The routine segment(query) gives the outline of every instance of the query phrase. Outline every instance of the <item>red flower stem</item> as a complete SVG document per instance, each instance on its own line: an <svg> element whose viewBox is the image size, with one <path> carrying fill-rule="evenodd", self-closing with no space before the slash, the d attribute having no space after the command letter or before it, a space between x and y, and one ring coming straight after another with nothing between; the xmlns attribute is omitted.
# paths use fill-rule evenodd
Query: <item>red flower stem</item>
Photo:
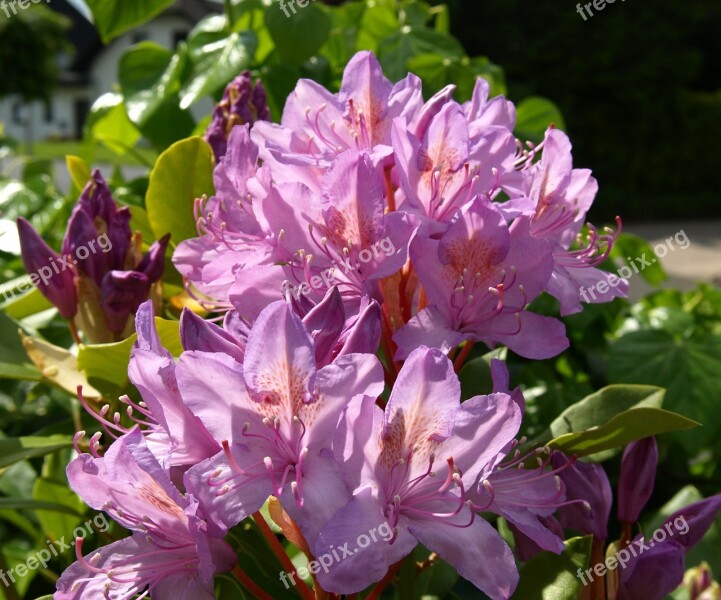
<svg viewBox="0 0 721 600"><path fill-rule="evenodd" d="M386 168L385 173L385 177L386 189L388 208L388 212L396 212L395 198L392 181L391 174L391 168Z"/></svg>
<svg viewBox="0 0 721 600"><path fill-rule="evenodd" d="M232 573L242 586L246 588L253 596L259 600L273 600L272 596L271 596L260 588L247 574L238 564L232 571Z"/></svg>
<svg viewBox="0 0 721 600"><path fill-rule="evenodd" d="M297 577L297 588L298 592L304 600L315 600L315 596L312 591L305 582L299 577L295 567L279 540L273 532L260 511L253 513L253 517L262 534L285 570L292 578Z"/></svg>
<svg viewBox="0 0 721 600"><path fill-rule="evenodd" d="M401 566L403 561L403 559L390 567L390 568L382 580L377 584L366 598L365 600L378 600L387 586L388 586L395 577Z"/></svg>
<svg viewBox="0 0 721 600"><path fill-rule="evenodd" d="M454 370L458 374L471 351L475 343L471 341L467 341L464 346L454 363Z"/></svg>
<svg viewBox="0 0 721 600"><path fill-rule="evenodd" d="M82 341L79 336L79 333L73 319L72 318L68 320L68 321L71 334L74 341L78 346L82 344Z"/></svg>

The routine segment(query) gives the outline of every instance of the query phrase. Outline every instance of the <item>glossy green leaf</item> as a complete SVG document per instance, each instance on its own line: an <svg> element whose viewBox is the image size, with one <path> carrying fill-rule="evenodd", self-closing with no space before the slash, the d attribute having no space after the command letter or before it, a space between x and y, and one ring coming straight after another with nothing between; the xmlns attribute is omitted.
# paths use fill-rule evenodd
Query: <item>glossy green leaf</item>
<svg viewBox="0 0 721 600"><path fill-rule="evenodd" d="M658 285L668 278L659 260L655 257L654 252L649 243L641 237L629 233L623 232L616 240L610 254L611 258L617 263L627 267L618 275L628 278L637 274L633 267L638 267L638 275L652 285ZM643 262L651 262L650 267ZM632 275L626 274L629 268ZM640 264L636 259L641 260Z"/></svg>
<svg viewBox="0 0 721 600"><path fill-rule="evenodd" d="M194 201L205 194L211 196L214 192L213 177L213 155L210 146L199 137L192 137L174 144L159 157L150 175L149 185L146 200L147 214L153 231L158 239L167 233L171 233L171 246L177 246L181 241L197 236L194 214Z"/></svg>
<svg viewBox="0 0 721 600"><path fill-rule="evenodd" d="M83 190L85 186L91 177L91 171L89 166L81 157L72 155L66 155L66 166L75 187L79 190Z"/></svg>
<svg viewBox="0 0 721 600"><path fill-rule="evenodd" d="M586 456L621 447L640 439L673 431L690 430L701 424L680 415L669 411L655 408L643 407L628 410L614 417L602 426L586 431L565 434L550 441L548 445L569 455Z"/></svg>
<svg viewBox="0 0 721 600"><path fill-rule="evenodd" d="M55 508L37 508L37 515L44 533L50 540L59 540L65 537L72 538L72 532L82 522L83 504L79 497L65 484L46 479L40 478L35 481L33 492L33 497L38 503L59 504L66 507L68 511L60 511Z"/></svg>
<svg viewBox="0 0 721 600"><path fill-rule="evenodd" d="M41 456L72 446L72 438L61 435L43 437L24 437L0 439L0 470L19 461Z"/></svg>
<svg viewBox="0 0 721 600"><path fill-rule="evenodd" d="M520 102L517 106L517 121L515 133L518 138L524 141L530 141L538 143L543 140L546 131L551 124L554 124L557 129L565 129L565 124L560 111L556 105L549 100L539 97L529 97Z"/></svg>
<svg viewBox="0 0 721 600"><path fill-rule="evenodd" d="M0 510L10 510L8 509L23 511L23 510L36 511L40 510L45 511L49 511L61 513L78 517L83 515L73 508L61 503L25 498L4 498L0 497Z"/></svg>
<svg viewBox="0 0 721 600"><path fill-rule="evenodd" d="M29 359L18 335L19 326L10 318L4 313L0 311L0 336L4 342L0 345L0 378L17 379L24 380L39 381L41 377L40 372Z"/></svg>
<svg viewBox="0 0 721 600"><path fill-rule="evenodd" d="M466 55L459 42L450 35L442 34L426 28L413 28L405 25L401 30L385 40L379 45L378 58L382 65L386 76L393 80L398 80L406 76L409 70L409 62L415 56L423 54L436 54L442 58L459 59Z"/></svg>
<svg viewBox="0 0 721 600"><path fill-rule="evenodd" d="M128 117L122 96L118 94L109 93L100 97L94 104L86 122L86 126L91 137L101 142L117 154L122 155L132 149L142 136L140 132Z"/></svg>
<svg viewBox="0 0 721 600"><path fill-rule="evenodd" d="M192 31L187 41L189 59L192 66L192 74L189 80L180 91L180 108L186 109L206 95L218 93L235 77L242 71L250 66L257 47L257 38L253 31L229 32L225 16L214 15L203 20Z"/></svg>
<svg viewBox="0 0 721 600"><path fill-rule="evenodd" d="M149 42L144 42L131 47L122 55L118 67L119 82L129 119L140 128L144 127L166 99L177 93L180 88L180 79L186 59L183 52L175 54L156 44Z"/></svg>
<svg viewBox="0 0 721 600"><path fill-rule="evenodd" d="M612 385L604 388L578 402L567 409L557 418L553 421L549 428L550 436L555 438L568 433L584 431L604 424L618 414L632 408L648 407L660 408L663 402L665 391L661 388L653 386L633 385Z"/></svg>
<svg viewBox="0 0 721 600"><path fill-rule="evenodd" d="M549 552L543 552L530 559L523 567L520 572L520 580L512 599L517 600L574 600L577 596L582 583L577 576L578 569L585 570L588 566L591 552L592 536L572 538L564 542L565 550L560 556Z"/></svg>
<svg viewBox="0 0 721 600"><path fill-rule="evenodd" d="M704 428L698 431L692 436L683 436L678 439L688 450L693 452L716 439L721 431L718 419L718 402L721 397L721 336L701 332L688 338L674 335L661 330L631 332L621 337L610 349L608 363L609 380L614 382L653 383L667 387L667 408L681 413L704 424Z"/></svg>
<svg viewBox="0 0 721 600"><path fill-rule="evenodd" d="M287 3L286 7L290 13L287 17L279 5L274 4L265 12L265 22L277 50L283 61L295 65L300 65L319 51L328 37L331 29L331 20L323 10L314 4L301 8ZM291 6L296 10L294 15L291 10Z"/></svg>
<svg viewBox="0 0 721 600"><path fill-rule="evenodd" d="M126 388L129 383L127 369L133 344L137 338L137 333L120 342L109 344L81 345L78 352L78 368L83 371L91 384L106 395L115 395ZM179 356L182 350L179 333L179 322L167 320L156 317L155 322L161 342L174 356Z"/></svg>
<svg viewBox="0 0 721 600"><path fill-rule="evenodd" d="M106 43L128 30L149 20L173 4L173 0L86 0L86 3L92 12L95 24L104 42Z"/></svg>

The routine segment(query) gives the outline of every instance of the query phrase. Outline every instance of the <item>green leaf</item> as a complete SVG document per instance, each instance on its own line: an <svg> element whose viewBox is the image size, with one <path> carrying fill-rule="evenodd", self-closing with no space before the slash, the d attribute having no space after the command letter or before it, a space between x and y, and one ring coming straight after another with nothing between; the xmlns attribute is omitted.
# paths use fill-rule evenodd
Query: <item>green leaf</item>
<svg viewBox="0 0 721 600"><path fill-rule="evenodd" d="M325 12L315 5L312 4L303 8L296 8L296 14L285 15L279 6L272 5L265 13L265 22L279 54L283 61L294 65L300 65L318 52L328 38L331 28L331 21Z"/></svg>
<svg viewBox="0 0 721 600"><path fill-rule="evenodd" d="M617 238L611 251L610 256L616 263L626 265L626 269L630 269L631 275L626 274L625 272L618 275L628 278L635 275L635 271L634 266L639 266L635 260L644 258L653 263L639 270L639 275L650 284L656 286L665 281L668 277L661 264L656 258L653 250L648 242L639 236L624 232Z"/></svg>
<svg viewBox="0 0 721 600"><path fill-rule="evenodd" d="M137 333L120 342L108 344L81 345L78 352L77 364L79 369L84 372L90 383L106 395L116 395L125 389L129 383L127 371L131 350L137 338ZM179 356L182 351L182 346L180 339L178 322L155 317L155 322L162 345L174 356Z"/></svg>
<svg viewBox="0 0 721 600"><path fill-rule="evenodd" d="M175 54L156 44L149 42L144 42L129 48L121 57L118 68L118 77L128 116L133 123L142 129L164 101L180 90L180 79L185 63L185 56L183 52Z"/></svg>
<svg viewBox="0 0 721 600"><path fill-rule="evenodd" d="M517 106L517 121L515 133L517 137L523 141L527 140L538 143L543 140L546 131L552 123L559 129L565 129L565 124L560 111L557 106L547 99L539 97L529 97L521 101Z"/></svg>
<svg viewBox="0 0 721 600"><path fill-rule="evenodd" d="M138 130L128 117L122 96L118 94L108 93L100 97L93 105L85 125L91 137L101 142L117 154L121 155L132 149L142 136Z"/></svg>
<svg viewBox="0 0 721 600"><path fill-rule="evenodd" d="M57 512L78 517L83 515L73 508L61 503L32 499L24 498L0 498L0 510L27 510L36 511L40 510Z"/></svg>
<svg viewBox="0 0 721 600"><path fill-rule="evenodd" d="M83 514L83 504L79 497L65 484L45 479L39 478L35 483L33 494L34 499L40 503L53 504L59 504L65 506L68 510L63 512L56 509L38 509L37 514L44 534L52 541L61 539L70 535L77 526L81 523Z"/></svg>
<svg viewBox="0 0 721 600"><path fill-rule="evenodd" d="M691 436L678 436L678 440L690 452L695 452L716 440L721 432L721 424L718 419L718 400L721 396L721 336L700 332L688 338L673 335L666 331L653 330L632 332L622 336L610 349L608 363L608 375L610 382L653 383L667 387L666 407L702 423L706 426Z"/></svg>
<svg viewBox="0 0 721 600"><path fill-rule="evenodd" d="M19 461L41 456L72 446L72 439L67 436L57 435L43 437L24 437L0 439L0 469L3 469Z"/></svg>
<svg viewBox="0 0 721 600"><path fill-rule="evenodd" d="M601 426L618 414L631 408L644 407L661 408L665 391L661 388L653 386L629 385L612 385L604 388L578 402L567 409L549 425L549 432L552 437L558 437L567 433L578 432Z"/></svg>
<svg viewBox="0 0 721 600"><path fill-rule="evenodd" d="M66 165L73 183L78 190L83 190L85 186L91 178L91 172L90 168L87 164L81 157L72 155L66 155Z"/></svg>
<svg viewBox="0 0 721 600"><path fill-rule="evenodd" d="M220 91L243 70L249 67L257 48L257 37L253 31L230 32L225 17L216 15L202 20L192 31L187 41L189 57L192 67L191 79L185 84L180 92L180 108L186 109L205 95L214 94Z"/></svg>
<svg viewBox="0 0 721 600"><path fill-rule="evenodd" d="M197 236L194 214L194 201L205 194L210 196L214 193L213 176L213 153L209 145L199 137L193 137L173 144L170 148L160 155L150 175L146 204L149 221L157 240L168 233L172 233L171 244L175 246L184 240Z"/></svg>
<svg viewBox="0 0 721 600"><path fill-rule="evenodd" d="M512 598L518 600L572 600L576 598L582 582L577 576L578 569L585 570L588 566L591 552L592 536L572 538L564 542L565 550L560 556L549 552L543 552L530 559L523 567L520 572L520 580L517 588Z"/></svg>
<svg viewBox="0 0 721 600"><path fill-rule="evenodd" d="M103 40L106 44L114 38L136 26L149 20L173 4L173 0L86 0L86 3L92 12L95 24Z"/></svg>
<svg viewBox="0 0 721 600"><path fill-rule="evenodd" d="M23 380L38 381L41 379L41 373L30 361L18 335L19 326L3 312L0 312L0 336L3 342L0 346L0 378L17 379Z"/></svg>
<svg viewBox="0 0 721 600"><path fill-rule="evenodd" d="M405 25L401 30L383 41L379 46L378 53L378 58L382 65L386 76L393 80L398 80L406 76L409 70L409 63L412 58L418 55L429 54L436 54L442 58L459 59L465 56L462 46L454 37L425 28L414 28Z"/></svg>
<svg viewBox="0 0 721 600"><path fill-rule="evenodd" d="M582 432L565 434L550 441L548 445L552 448L560 450L569 455L586 456L621 447L640 439L673 431L687 430L700 426L700 424L675 413L655 408L643 407L628 410L614 417L604 425Z"/></svg>

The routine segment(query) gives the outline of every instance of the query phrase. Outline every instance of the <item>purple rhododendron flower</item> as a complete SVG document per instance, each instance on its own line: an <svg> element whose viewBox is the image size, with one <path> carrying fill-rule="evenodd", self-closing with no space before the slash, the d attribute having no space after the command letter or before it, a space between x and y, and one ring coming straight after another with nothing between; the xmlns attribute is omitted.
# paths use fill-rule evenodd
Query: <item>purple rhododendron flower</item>
<svg viewBox="0 0 721 600"><path fill-rule="evenodd" d="M311 540L331 515L347 501L348 494L329 452L330 442L340 414L350 398L360 394L376 396L384 389L380 362L371 354L346 354L319 369L314 341L303 322L283 300L272 304L262 312L249 334L242 364L226 354L198 351L185 352L181 357L176 372L180 392L184 402L225 450L192 468L186 475L186 485L200 500L205 511L225 527L231 527L260 508L271 495L278 496L286 510Z"/></svg>
<svg viewBox="0 0 721 600"><path fill-rule="evenodd" d="M509 228L498 208L478 195L474 201L465 206L456 219L439 238L423 231L419 232L411 246L410 255L428 296L429 307L420 311L394 338L400 349L395 358L405 358L411 350L424 342L447 352L465 340L478 340L493 346L501 342L522 356L537 359L553 357L569 346L563 324L553 318L540 316L525 310L527 304L540 294L552 269L552 256L547 242L529 237L527 221L518 220Z"/></svg>
<svg viewBox="0 0 721 600"><path fill-rule="evenodd" d="M323 589L339 593L354 593L382 577L391 565L407 555L420 542L454 566L460 574L493 598L509 598L519 577L510 550L497 532L474 512L485 507L474 506L467 493L493 469L495 458L517 433L521 421L520 407L506 394L478 396L460 404L460 384L449 360L440 351L422 347L413 352L403 366L384 412L376 406L374 396L356 396L345 410L334 439L333 450L347 484L353 491L353 497L324 527L315 546L315 554L320 555L384 523L388 523L395 534L390 541L380 541L333 565L328 574L318 573Z"/></svg>
<svg viewBox="0 0 721 600"><path fill-rule="evenodd" d="M214 574L231 570L236 561L235 553L223 540L212 537L196 500L190 495L183 496L172 484L166 473L146 446L141 432L136 428L113 444L102 458L83 454L68 465L67 474L71 486L93 509L105 511L120 525L133 532L131 536L111 544L85 557L81 555L82 537L76 541L77 562L64 572L57 585L56 600L80 600L90 598L130 598L149 589L160 598L214 599Z"/></svg>

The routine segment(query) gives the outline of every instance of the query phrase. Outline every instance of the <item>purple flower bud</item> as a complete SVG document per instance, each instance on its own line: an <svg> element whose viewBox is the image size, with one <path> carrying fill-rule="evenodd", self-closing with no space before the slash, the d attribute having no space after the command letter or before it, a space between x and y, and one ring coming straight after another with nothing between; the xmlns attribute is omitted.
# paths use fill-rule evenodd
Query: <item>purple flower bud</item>
<svg viewBox="0 0 721 600"><path fill-rule="evenodd" d="M121 333L125 329L129 316L135 314L141 303L149 297L151 282L145 274L137 271L109 271L103 279L101 288L102 298L101 305L104 313L108 329L115 333Z"/></svg>
<svg viewBox="0 0 721 600"><path fill-rule="evenodd" d="M236 125L251 124L259 120L269 120L270 116L265 89L259 79L253 84L250 71L245 71L226 87L222 100L217 105L213 114L212 120L205 134L205 138L213 149L217 162L223 157L227 150L227 142L231 131Z"/></svg>
<svg viewBox="0 0 721 600"><path fill-rule="evenodd" d="M672 538L687 550L696 545L703 537L713 523L721 507L721 493L691 504L673 513L664 523L664 527L669 526L674 533Z"/></svg>
<svg viewBox="0 0 721 600"><path fill-rule="evenodd" d="M94 223L98 218L108 224L117 209L110 190L100 171L96 169L92 174L91 181L88 182L82 192L77 205L82 210L86 212Z"/></svg>
<svg viewBox="0 0 721 600"><path fill-rule="evenodd" d="M684 577L684 584L689 590L689 596L690 600L701 600L707 598L712 599L714 590L717 586L714 581L711 571L707 563L703 562L702 564L695 568L688 570Z"/></svg>
<svg viewBox="0 0 721 600"><path fill-rule="evenodd" d="M637 521L641 512L649 499L653 491L658 460L658 450L656 441L654 437L649 437L629 444L624 453L622 461L617 493L618 503L618 517L620 521L627 523L633 523Z"/></svg>
<svg viewBox="0 0 721 600"><path fill-rule="evenodd" d="M566 500L583 500L589 504L576 503L562 508L558 511L557 518L564 527L573 529L583 534L593 534L596 539L603 540L608 536L607 528L612 502L612 488L602 465L577 461L559 473L560 478L566 486ZM566 463L567 459L560 453L552 453L551 460L553 466L557 468Z"/></svg>
<svg viewBox="0 0 721 600"><path fill-rule="evenodd" d="M651 547L647 542L648 548L641 553L632 552L629 548L636 547L636 541L641 539L639 535L627 548L621 548L617 554L618 558L625 557L623 567L619 568L620 576L619 587L616 600L662 600L677 588L683 579L685 549L674 541L668 541Z"/></svg>
<svg viewBox="0 0 721 600"><path fill-rule="evenodd" d="M74 257L76 268L79 273L86 276L100 285L108 269L104 252L90 251L98 239L98 232L91 218L82 208L77 204L70 218L63 243L63 254Z"/></svg>
<svg viewBox="0 0 721 600"><path fill-rule="evenodd" d="M52 304L56 306L63 317L70 319L76 315L78 302L73 270L65 267L61 262L55 262L61 257L52 250L26 219L20 217L17 222L18 233L20 240L23 264L27 272L31 274L31 279L37 286L40 291Z"/></svg>
<svg viewBox="0 0 721 600"><path fill-rule="evenodd" d="M335 285L326 294L322 301L310 310L307 315L303 318L303 322L314 343L317 365L322 366L328 364L333 360L337 342L345 324L345 309L338 289Z"/></svg>
<svg viewBox="0 0 721 600"><path fill-rule="evenodd" d="M375 354L380 344L381 334L381 308L377 301L362 298L358 316L352 317L346 321L343 332L338 341L339 349L338 356L353 353L366 353Z"/></svg>
<svg viewBox="0 0 721 600"><path fill-rule="evenodd" d="M108 270L123 270L129 267L126 264L128 252L131 246L132 232L130 227L131 213L129 207L122 207L114 212L111 216L110 220L107 224L107 236L111 245L111 249L107 254Z"/></svg>
<svg viewBox="0 0 721 600"><path fill-rule="evenodd" d="M515 547L519 560L526 562L539 553L545 551L537 542L527 535L508 519L507 523L509 528L513 534L515 543ZM555 517L551 516L547 517L538 517L538 521L561 540L565 538L565 533L562 527Z"/></svg>
<svg viewBox="0 0 721 600"><path fill-rule="evenodd" d="M170 238L170 234L168 234L151 245L148 251L136 268L136 270L145 274L151 283L153 283L161 279L165 268L165 254Z"/></svg>
<svg viewBox="0 0 721 600"><path fill-rule="evenodd" d="M181 315L180 322L180 338L185 351L192 351L217 352L229 355L242 364L244 359L245 345L245 339L241 340L237 339L230 333L197 315L185 307Z"/></svg>

